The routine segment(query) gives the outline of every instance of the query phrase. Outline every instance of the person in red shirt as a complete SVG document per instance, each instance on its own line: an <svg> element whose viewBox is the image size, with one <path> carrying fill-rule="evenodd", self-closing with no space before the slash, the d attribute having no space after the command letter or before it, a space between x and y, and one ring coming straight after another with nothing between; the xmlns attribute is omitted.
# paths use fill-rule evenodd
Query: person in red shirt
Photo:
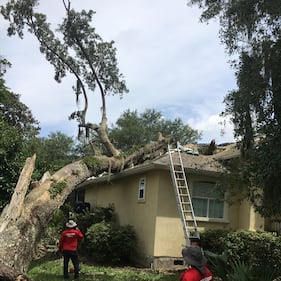
<svg viewBox="0 0 281 281"><path fill-rule="evenodd" d="M79 278L79 262L77 249L78 245L78 241L82 239L84 237L82 233L77 227L76 221L70 220L65 224L67 229L62 232L61 235L59 243L59 251L62 252L64 260L64 265L63 270L64 278L67 279L69 278L68 270L69 260L71 260L73 264L74 270L74 278L77 279Z"/></svg>
<svg viewBox="0 0 281 281"><path fill-rule="evenodd" d="M182 255L184 260L190 267L183 272L180 277L180 281L213 281L213 277L212 273L208 267L207 266L207 260L205 256L203 255L202 250L200 247L196 246L190 246L192 247L187 247L182 250Z"/></svg>

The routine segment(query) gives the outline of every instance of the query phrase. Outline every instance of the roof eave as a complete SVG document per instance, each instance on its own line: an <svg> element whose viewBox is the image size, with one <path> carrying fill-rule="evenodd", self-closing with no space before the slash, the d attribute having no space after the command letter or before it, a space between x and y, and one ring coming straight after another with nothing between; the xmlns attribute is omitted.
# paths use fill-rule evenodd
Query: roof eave
<svg viewBox="0 0 281 281"><path fill-rule="evenodd" d="M100 183L107 182L125 177L131 175L133 175L143 173L152 170L170 170L170 166L161 164L153 163L146 163L148 164L144 164L130 168L115 174L109 175L105 175L100 177L90 178L86 180L77 186L76 189L82 189L89 185L89 184L96 183ZM189 168L185 168L185 171L189 174L195 175L199 175L214 176L218 177L224 172L206 170L200 169Z"/></svg>

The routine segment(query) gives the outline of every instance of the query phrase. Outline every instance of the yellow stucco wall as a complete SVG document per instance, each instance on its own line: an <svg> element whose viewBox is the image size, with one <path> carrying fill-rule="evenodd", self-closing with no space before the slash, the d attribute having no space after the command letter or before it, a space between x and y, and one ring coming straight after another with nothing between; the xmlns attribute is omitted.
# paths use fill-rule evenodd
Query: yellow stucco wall
<svg viewBox="0 0 281 281"><path fill-rule="evenodd" d="M158 178L149 173L147 174L141 174L137 176L128 176L124 179L120 180L116 180L109 182L95 185L94 188L88 187L85 191L85 201L89 202L93 206L100 206L105 207L113 203L121 225L129 224L133 226L137 234L139 243L139 248L145 255L152 256L154 255L155 225L155 221L157 206L158 186ZM145 176L146 179L145 201L138 201L138 194L139 180Z"/></svg>
<svg viewBox="0 0 281 281"><path fill-rule="evenodd" d="M128 224L133 225L138 237L139 243L139 248L144 255L158 257L165 256L180 257L182 248L186 244L182 226L177 207L172 181L168 170L153 170L148 172L98 184L92 187L88 186L85 192L85 201L90 202L92 206L107 206L113 203L121 225ZM253 209L247 201L240 204L230 205L225 204L225 218L221 220L196 220L200 231L207 229L239 229L262 230L263 224L263 220L258 214L254 213ZM187 178L191 192L194 181L215 181L216 177L187 175ZM141 177L146 177L145 201L138 201L138 193L139 181Z"/></svg>
<svg viewBox="0 0 281 281"><path fill-rule="evenodd" d="M239 224L237 228L238 229L246 229L254 231L259 230L264 230L264 218L262 218L259 214L255 212L253 206L251 206L249 202L245 201L244 201L240 203L239 209Z"/></svg>
<svg viewBox="0 0 281 281"><path fill-rule="evenodd" d="M180 219L179 214L177 207L176 200L171 178L169 171L155 171L159 178L158 201L155 235L156 239L155 238L154 256L167 256L180 257L182 248L186 244L185 241L183 227Z"/></svg>

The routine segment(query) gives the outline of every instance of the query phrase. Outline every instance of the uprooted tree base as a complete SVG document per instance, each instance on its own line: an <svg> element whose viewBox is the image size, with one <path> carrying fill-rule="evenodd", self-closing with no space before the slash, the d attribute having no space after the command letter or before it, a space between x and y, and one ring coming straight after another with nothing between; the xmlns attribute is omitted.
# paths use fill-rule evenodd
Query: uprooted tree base
<svg viewBox="0 0 281 281"><path fill-rule="evenodd" d="M36 252L37 246L44 234L45 229L52 218L54 213L64 202L77 185L85 180L90 176L97 175L105 171L113 173L118 172L129 166L136 165L144 162L145 160L152 159L166 152L167 145L172 139L166 139L151 145L148 145L138 150L127 157L105 157L107 156L93 157L92 165L87 165L87 161L80 160L72 163L64 167L51 176L47 172L43 177L35 189L29 190L31 176L34 169L36 156L27 159L10 202L5 208L1 214L0 219L0 281L28 280L24 275L27 271L29 265L33 257Z"/></svg>

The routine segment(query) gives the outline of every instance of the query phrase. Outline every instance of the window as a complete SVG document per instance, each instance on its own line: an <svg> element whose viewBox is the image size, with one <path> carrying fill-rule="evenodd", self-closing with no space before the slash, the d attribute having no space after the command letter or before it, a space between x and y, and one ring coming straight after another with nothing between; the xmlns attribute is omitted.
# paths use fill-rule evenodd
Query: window
<svg viewBox="0 0 281 281"><path fill-rule="evenodd" d="M146 180L145 178L141 178L139 181L138 196L138 200L144 200L145 198L145 190Z"/></svg>
<svg viewBox="0 0 281 281"><path fill-rule="evenodd" d="M218 192L215 188L216 183L208 182L195 182L193 185L192 200L195 216L200 217L213 218L224 219L224 196Z"/></svg>

